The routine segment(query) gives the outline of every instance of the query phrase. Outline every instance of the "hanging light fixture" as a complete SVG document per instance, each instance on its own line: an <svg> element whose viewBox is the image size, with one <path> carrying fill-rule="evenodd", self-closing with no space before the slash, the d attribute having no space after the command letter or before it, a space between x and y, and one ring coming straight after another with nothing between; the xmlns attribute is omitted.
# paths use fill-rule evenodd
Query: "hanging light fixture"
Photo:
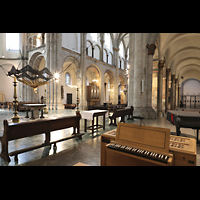
<svg viewBox="0 0 200 200"><path fill-rule="evenodd" d="M17 80L25 84L31 86L29 87L33 88L34 92L37 93L37 88L41 86L49 83L53 81L54 79L54 75L46 68L43 69L39 71L32 68L32 67L28 65L19 70L12 66L11 70L8 72L8 76L11 76L11 78L13 74L17 79Z"/></svg>

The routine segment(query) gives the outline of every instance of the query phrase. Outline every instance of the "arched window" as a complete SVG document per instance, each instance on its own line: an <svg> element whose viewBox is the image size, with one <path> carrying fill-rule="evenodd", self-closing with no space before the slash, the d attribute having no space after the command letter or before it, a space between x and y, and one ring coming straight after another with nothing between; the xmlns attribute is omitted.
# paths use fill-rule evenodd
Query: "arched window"
<svg viewBox="0 0 200 200"><path fill-rule="evenodd" d="M37 47L41 46L42 42L42 34L40 32L37 36L36 41L36 47Z"/></svg>
<svg viewBox="0 0 200 200"><path fill-rule="evenodd" d="M11 50L15 50L13 51L19 50L19 33L6 33L6 49L7 51Z"/></svg>
<svg viewBox="0 0 200 200"><path fill-rule="evenodd" d="M66 85L70 85L71 79L70 75L71 74L67 73L65 75L65 83Z"/></svg>
<svg viewBox="0 0 200 200"><path fill-rule="evenodd" d="M110 33L105 33L105 44L108 49L111 49L111 38Z"/></svg>
<svg viewBox="0 0 200 200"><path fill-rule="evenodd" d="M119 55L122 57L124 57L124 47L122 42L121 41L119 48Z"/></svg>
<svg viewBox="0 0 200 200"><path fill-rule="evenodd" d="M90 33L91 36L93 41L97 42L97 33Z"/></svg>

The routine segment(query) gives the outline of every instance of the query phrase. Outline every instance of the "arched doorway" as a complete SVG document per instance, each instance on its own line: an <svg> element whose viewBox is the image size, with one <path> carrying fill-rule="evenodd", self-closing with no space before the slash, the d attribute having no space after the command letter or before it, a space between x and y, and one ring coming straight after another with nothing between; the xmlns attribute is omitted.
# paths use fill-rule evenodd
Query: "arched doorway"
<svg viewBox="0 0 200 200"><path fill-rule="evenodd" d="M200 81L198 79L192 78L191 78L184 80L181 84L181 99L183 106L183 107L190 108L200 108Z"/></svg>
<svg viewBox="0 0 200 200"><path fill-rule="evenodd" d="M87 67L86 72L86 80L87 92L86 96L87 102L87 106L98 105L100 104L100 87L101 83L100 76L100 71L98 67L94 65L91 65Z"/></svg>
<svg viewBox="0 0 200 200"><path fill-rule="evenodd" d="M34 102L41 103L41 99L42 95L44 98L45 86L46 85L43 85L37 88L37 93L34 93L33 89L29 86L25 85L25 98L26 102ZM29 65L34 69L37 70L41 71L40 70L44 69L46 64L45 59L42 53L38 52L35 52L31 57L29 61ZM39 81L42 81L40 78Z"/></svg>
<svg viewBox="0 0 200 200"><path fill-rule="evenodd" d="M64 63L63 65L63 69L61 77L61 100L63 104L76 104L77 93L76 89L77 83L77 73L76 75L77 68L76 64L71 59L67 59Z"/></svg>
<svg viewBox="0 0 200 200"><path fill-rule="evenodd" d="M108 70L106 70L106 72L104 74L104 88L105 86L104 90L105 94L104 93L105 102L115 103L114 102L114 76L112 71Z"/></svg>
<svg viewBox="0 0 200 200"><path fill-rule="evenodd" d="M125 97L124 90L126 86L125 83L124 78L120 73L119 77L119 81L120 81L118 84L118 104L125 104L126 102Z"/></svg>

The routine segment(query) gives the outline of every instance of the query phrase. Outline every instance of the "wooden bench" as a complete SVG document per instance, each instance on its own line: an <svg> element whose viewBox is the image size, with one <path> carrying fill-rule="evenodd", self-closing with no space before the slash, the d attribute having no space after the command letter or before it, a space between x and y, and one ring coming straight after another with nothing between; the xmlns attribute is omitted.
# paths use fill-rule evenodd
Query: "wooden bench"
<svg viewBox="0 0 200 200"><path fill-rule="evenodd" d="M113 125L117 126L116 122L116 118L121 117L121 122L125 122L125 116L128 115L128 120L134 120L133 117L133 111L134 109L132 105L130 108L117 110L116 108L115 108L112 116L109 116L109 117L111 121L109 125ZM113 122L114 119L114 124Z"/></svg>
<svg viewBox="0 0 200 200"><path fill-rule="evenodd" d="M76 104L64 104L65 108L65 109L70 108L71 109L75 109L76 108Z"/></svg>
<svg viewBox="0 0 200 200"><path fill-rule="evenodd" d="M54 148L56 148L56 143L59 142L67 140L72 138L79 137L79 139L83 139L82 138L83 133L80 133L80 121L81 117L79 116L66 116L68 117L64 117L55 119L45 119L27 122L18 123L12 124L9 125L7 120L4 120L4 131L3 135L1 139L2 146L2 150L0 156L6 160L6 161L10 162L10 157L8 156L15 156L15 160L17 163L18 159L18 154L30 151L41 147L48 146L52 144L54 144ZM45 133L45 139L44 143L30 147L14 151L9 153L8 150L8 142L14 140L32 136L40 134L42 134ZM73 126L73 133L71 136L67 137L54 141L51 142L50 132L62 129L69 128Z"/></svg>

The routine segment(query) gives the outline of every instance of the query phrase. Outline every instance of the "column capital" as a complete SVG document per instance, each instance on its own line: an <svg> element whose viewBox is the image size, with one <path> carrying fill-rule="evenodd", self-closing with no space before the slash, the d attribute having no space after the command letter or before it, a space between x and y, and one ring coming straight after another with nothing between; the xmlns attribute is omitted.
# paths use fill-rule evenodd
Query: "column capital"
<svg viewBox="0 0 200 200"><path fill-rule="evenodd" d="M106 41L104 39L100 39L100 42L103 43Z"/></svg>
<svg viewBox="0 0 200 200"><path fill-rule="evenodd" d="M163 68L164 66L165 61L163 60L159 60L158 67L159 68Z"/></svg>
<svg viewBox="0 0 200 200"><path fill-rule="evenodd" d="M119 51L121 49L113 47L113 51Z"/></svg>
<svg viewBox="0 0 200 200"><path fill-rule="evenodd" d="M154 44L149 44L151 45L147 44L147 46L146 46L148 50L148 55L154 55L156 49L156 45Z"/></svg>
<svg viewBox="0 0 200 200"><path fill-rule="evenodd" d="M171 74L171 80L175 80L175 74Z"/></svg>
<svg viewBox="0 0 200 200"><path fill-rule="evenodd" d="M171 70L171 68L166 68L166 76L168 76L170 74Z"/></svg>

